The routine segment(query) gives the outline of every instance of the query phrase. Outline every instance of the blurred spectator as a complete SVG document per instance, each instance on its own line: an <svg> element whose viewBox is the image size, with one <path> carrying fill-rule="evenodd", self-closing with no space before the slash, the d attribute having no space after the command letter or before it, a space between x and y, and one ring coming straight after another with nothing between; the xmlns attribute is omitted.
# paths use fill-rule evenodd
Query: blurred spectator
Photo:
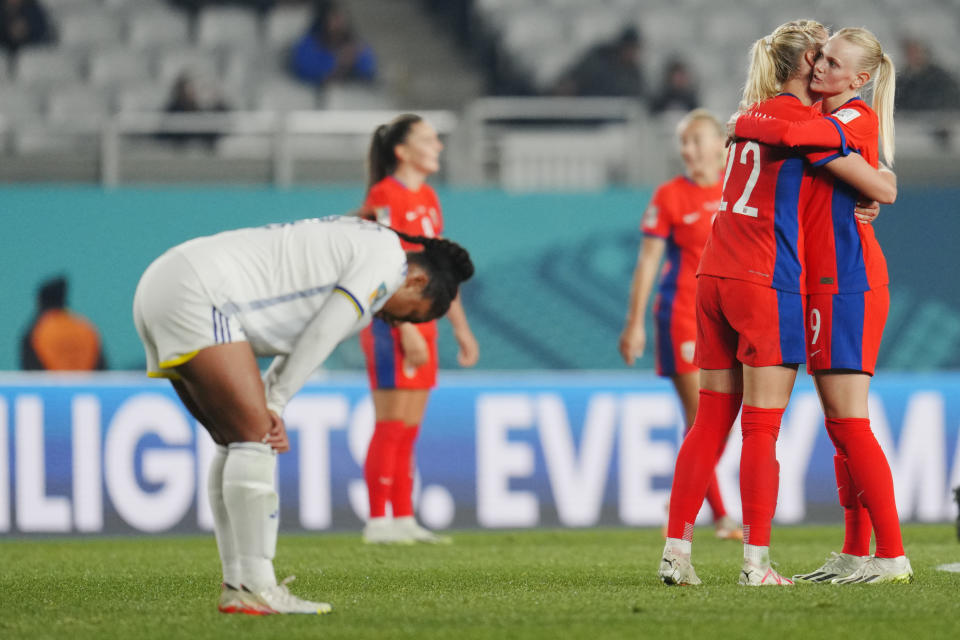
<svg viewBox="0 0 960 640"><path fill-rule="evenodd" d="M42 5L36 0L0 0L0 44L12 54L16 54L19 49L24 46L47 43L53 40L54 33L46 11Z"/></svg>
<svg viewBox="0 0 960 640"><path fill-rule="evenodd" d="M229 106L212 86L206 86L208 95L203 95L196 76L188 71L183 71L177 78L173 86L169 100L164 110L168 113L221 112L229 111ZM157 136L161 139L180 144L196 141L212 146L221 135L216 133L164 133Z"/></svg>
<svg viewBox="0 0 960 640"><path fill-rule="evenodd" d="M906 110L943 110L960 108L960 87L955 77L931 60L930 51L921 41L906 37L902 42L905 64L898 71L896 94L896 108Z"/></svg>
<svg viewBox="0 0 960 640"><path fill-rule="evenodd" d="M376 73L376 59L370 46L359 40L355 33L349 16L345 9L335 0L320 0L315 3L314 17L308 31L292 46L290 62L292 72L299 79L309 84L322 85L330 81L345 80L373 81Z"/></svg>
<svg viewBox="0 0 960 640"><path fill-rule="evenodd" d="M686 113L700 106L698 91L694 76L687 63L679 57L673 57L666 63L661 86L651 98L650 107L651 112L657 114L666 111L674 110Z"/></svg>
<svg viewBox="0 0 960 640"><path fill-rule="evenodd" d="M67 278L60 276L42 283L37 296L37 310L33 322L21 340L21 367L25 370L100 370L107 368L99 333L94 325L84 317L66 309L67 287Z"/></svg>
<svg viewBox="0 0 960 640"><path fill-rule="evenodd" d="M557 95L643 97L645 92L642 70L639 61L641 43L638 31L632 27L628 27L614 40L600 44L592 48L563 75L553 90Z"/></svg>
<svg viewBox="0 0 960 640"><path fill-rule="evenodd" d="M895 105L898 110L911 111L943 111L960 109L960 87L956 78L943 68L931 60L930 50L921 41L911 38L904 38L901 43L904 54L904 66L898 70ZM952 130L942 122L932 122L930 132L935 142L945 149L952 145Z"/></svg>

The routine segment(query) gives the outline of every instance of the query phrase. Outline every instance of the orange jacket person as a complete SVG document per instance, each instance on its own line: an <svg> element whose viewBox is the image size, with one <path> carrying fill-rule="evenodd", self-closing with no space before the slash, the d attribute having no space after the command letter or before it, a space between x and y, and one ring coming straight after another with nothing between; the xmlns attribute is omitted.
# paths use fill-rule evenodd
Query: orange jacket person
<svg viewBox="0 0 960 640"><path fill-rule="evenodd" d="M25 370L104 370L106 365L99 333L94 325L84 317L66 309L67 283L66 277L58 277L44 282L38 292L36 318L21 340L21 368Z"/></svg>

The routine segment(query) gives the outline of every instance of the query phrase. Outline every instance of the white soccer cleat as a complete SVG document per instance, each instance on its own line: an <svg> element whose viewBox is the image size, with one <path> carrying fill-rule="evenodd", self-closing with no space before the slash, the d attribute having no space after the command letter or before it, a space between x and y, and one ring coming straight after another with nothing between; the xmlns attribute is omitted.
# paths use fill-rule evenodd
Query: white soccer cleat
<svg viewBox="0 0 960 640"><path fill-rule="evenodd" d="M273 614L273 611L259 600L258 598L248 591L242 589L238 589L226 583L221 583L221 591L218 603L218 609L221 613L232 614L263 615Z"/></svg>
<svg viewBox="0 0 960 640"><path fill-rule="evenodd" d="M404 545L411 545L416 542L410 533L397 526L396 521L388 517L374 518L368 521L363 530L363 541L365 544Z"/></svg>
<svg viewBox="0 0 960 640"><path fill-rule="evenodd" d="M719 539L735 540L743 542L743 531L739 524L728 515L725 515L715 521L714 525L715 529L715 536Z"/></svg>
<svg viewBox="0 0 960 640"><path fill-rule="evenodd" d="M690 554L685 554L674 548L666 547L662 556L658 572L658 576L664 584L669 585L685 586L702 585L701 581L696 574L690 559Z"/></svg>
<svg viewBox="0 0 960 640"><path fill-rule="evenodd" d="M759 565L745 559L743 563L739 578L739 584L745 586L793 586L794 582L790 579L783 576L774 570L770 564L763 565Z"/></svg>
<svg viewBox="0 0 960 640"><path fill-rule="evenodd" d="M417 543L449 545L453 543L451 536L441 535L427 529L418 524L413 516L394 518L394 528L399 534L407 536Z"/></svg>
<svg viewBox="0 0 960 640"><path fill-rule="evenodd" d="M907 556L900 556L893 558L883 558L871 557L858 569L848 576L832 580L833 584L879 584L883 583L906 584L913 581L914 574Z"/></svg>
<svg viewBox="0 0 960 640"><path fill-rule="evenodd" d="M861 568L871 556L857 556L849 554L831 552L831 557L819 568L806 574L799 574L792 576L796 582L818 583L826 583L849 576Z"/></svg>
<svg viewBox="0 0 960 640"><path fill-rule="evenodd" d="M262 604L269 608L271 614L293 614L322 615L332 612L332 606L327 603L307 601L291 594L287 585L296 578L290 575L279 584L253 594Z"/></svg>

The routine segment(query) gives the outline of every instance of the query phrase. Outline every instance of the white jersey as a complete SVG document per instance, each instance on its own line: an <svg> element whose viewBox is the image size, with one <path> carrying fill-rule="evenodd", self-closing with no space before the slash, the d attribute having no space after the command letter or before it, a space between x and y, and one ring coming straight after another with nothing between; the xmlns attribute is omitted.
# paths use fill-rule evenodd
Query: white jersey
<svg viewBox="0 0 960 640"><path fill-rule="evenodd" d="M256 355L263 356L290 354L307 325L332 295L343 294L356 306L357 320L352 332L358 332L371 321L372 316L403 283L407 269L406 257L397 235L382 226L354 217L328 217L260 227L239 229L191 240L172 249L184 257L194 268L210 299L220 313L240 323Z"/></svg>

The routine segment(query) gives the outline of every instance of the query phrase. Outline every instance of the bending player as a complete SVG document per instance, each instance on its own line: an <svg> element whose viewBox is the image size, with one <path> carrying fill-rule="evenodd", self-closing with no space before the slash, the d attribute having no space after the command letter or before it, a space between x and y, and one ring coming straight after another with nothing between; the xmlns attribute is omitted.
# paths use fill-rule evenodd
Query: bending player
<svg viewBox="0 0 960 640"><path fill-rule="evenodd" d="M350 217L318 219L230 231L185 242L167 251L146 269L135 292L133 310L135 323L146 352L148 376L169 378L188 411L205 427L217 445L207 482L223 573L219 610L226 613L269 614L320 614L330 612L330 604L299 599L289 592L286 579L278 585L273 566L278 527L278 496L275 489L276 453L289 449L282 413L287 402L340 341L360 330L375 316L392 323L429 321L442 316L458 293L459 284L474 273L468 252L450 241L403 236L405 241L422 245L422 252L404 253L398 234L371 222ZM276 356L262 380L256 356Z"/></svg>
<svg viewBox="0 0 960 640"><path fill-rule="evenodd" d="M363 531L364 542L380 544L449 543L450 537L440 536L418 524L414 516L413 495L415 470L414 449L431 390L435 386L438 368L437 322L401 323L395 327L375 318L361 334L361 344L365 355L375 411L375 429L368 450L364 468L369 497L370 517ZM385 226L410 234L436 238L443 232L443 219L438 198L425 179L439 170L439 160L442 144L434 128L416 114L404 114L377 128L372 137L368 158L368 191L363 210ZM459 348L458 363L469 368L477 362L479 350L460 301L457 297L451 304L448 315ZM419 250L418 246L403 244L408 251ZM391 506L391 517L386 514L387 503Z"/></svg>
<svg viewBox="0 0 960 640"><path fill-rule="evenodd" d="M660 274L657 297L654 305L656 370L658 375L671 378L682 407L686 432L692 427L699 395L699 370L693 362L696 334L696 270L720 200L725 156L723 125L710 113L702 108L686 114L676 128L685 174L674 178L658 188L646 210L642 225L644 236L633 278L626 323L619 341L619 352L628 366L642 355L646 345L645 317L647 305L659 265L665 253L667 257ZM720 538L742 540L742 530L726 511L714 473L707 490L706 499L712 509L716 536Z"/></svg>
<svg viewBox="0 0 960 640"><path fill-rule="evenodd" d="M823 406L827 431L836 448L835 465L839 499L844 508L845 540L840 554L834 553L822 567L793 577L806 582L875 583L912 581L913 571L904 552L889 464L870 428L868 405L869 387L889 306L888 277L885 259L871 226L856 223L853 213L857 193L827 173L818 170L812 183L817 195L811 198L811 210L804 218L807 277L807 331L808 369L813 376ZM821 162L855 151L876 168L879 161L878 140L882 142L884 160L892 164L894 152L893 124L894 66L872 33L862 28L841 29L826 43L814 69L810 86L822 99L821 107L826 117L799 122L744 116L737 121L737 135L769 144L830 148ZM873 110L859 97L860 92L873 81ZM870 556L871 527L876 534L876 551Z"/></svg>

